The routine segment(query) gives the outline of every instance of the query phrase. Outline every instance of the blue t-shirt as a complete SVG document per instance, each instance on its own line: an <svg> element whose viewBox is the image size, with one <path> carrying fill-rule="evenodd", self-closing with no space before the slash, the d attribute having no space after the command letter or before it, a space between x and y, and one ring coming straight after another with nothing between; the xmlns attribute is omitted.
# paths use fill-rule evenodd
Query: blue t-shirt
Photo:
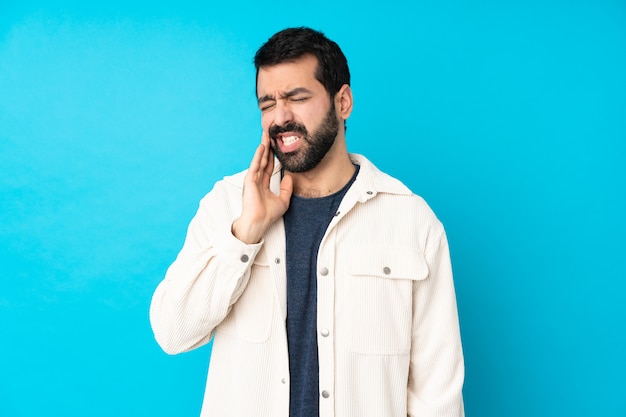
<svg viewBox="0 0 626 417"><path fill-rule="evenodd" d="M319 374L317 336L317 256L321 241L344 196L358 174L359 166L355 164L355 173L349 182L339 191L331 195L319 198L306 198L292 195L289 208L284 215L286 239L287 305L287 330L291 387L290 388L290 417L319 417Z"/></svg>

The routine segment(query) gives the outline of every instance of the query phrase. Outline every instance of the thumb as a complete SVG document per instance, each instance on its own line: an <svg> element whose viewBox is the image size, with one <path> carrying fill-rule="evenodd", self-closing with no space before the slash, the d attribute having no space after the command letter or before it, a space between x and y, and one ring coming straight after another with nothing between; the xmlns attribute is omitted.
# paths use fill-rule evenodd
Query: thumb
<svg viewBox="0 0 626 417"><path fill-rule="evenodd" d="M293 180L290 174L285 173L285 174L281 181L280 186L279 197L286 205L288 208L293 189Z"/></svg>

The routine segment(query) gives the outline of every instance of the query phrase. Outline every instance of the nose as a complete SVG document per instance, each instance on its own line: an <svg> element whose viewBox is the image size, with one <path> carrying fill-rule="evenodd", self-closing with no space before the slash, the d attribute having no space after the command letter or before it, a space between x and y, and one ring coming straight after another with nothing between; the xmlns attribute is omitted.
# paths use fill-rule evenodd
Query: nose
<svg viewBox="0 0 626 417"><path fill-rule="evenodd" d="M278 126L283 126L292 121L293 121L293 114L288 104L285 100L278 100L275 107L274 116L274 124Z"/></svg>

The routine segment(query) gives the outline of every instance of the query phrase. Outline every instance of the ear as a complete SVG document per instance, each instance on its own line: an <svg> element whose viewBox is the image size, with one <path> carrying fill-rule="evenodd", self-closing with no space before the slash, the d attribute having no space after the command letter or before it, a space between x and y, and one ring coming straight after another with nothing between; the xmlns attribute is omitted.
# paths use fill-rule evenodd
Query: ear
<svg viewBox="0 0 626 417"><path fill-rule="evenodd" d="M335 97L335 104L338 114L343 120L347 120L352 112L353 104L353 98L351 89L348 84L344 84L338 92Z"/></svg>

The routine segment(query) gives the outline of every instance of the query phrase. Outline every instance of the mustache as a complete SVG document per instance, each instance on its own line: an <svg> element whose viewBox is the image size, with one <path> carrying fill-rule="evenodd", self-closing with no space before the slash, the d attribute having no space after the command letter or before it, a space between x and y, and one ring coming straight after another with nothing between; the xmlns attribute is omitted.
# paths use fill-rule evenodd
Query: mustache
<svg viewBox="0 0 626 417"><path fill-rule="evenodd" d="M295 122L291 122L287 124L282 126L276 126L278 125L273 126L268 130L268 134L272 140L276 140L277 136L282 133L289 132L293 132L302 134L303 136L307 136L307 132L306 128L302 125Z"/></svg>

